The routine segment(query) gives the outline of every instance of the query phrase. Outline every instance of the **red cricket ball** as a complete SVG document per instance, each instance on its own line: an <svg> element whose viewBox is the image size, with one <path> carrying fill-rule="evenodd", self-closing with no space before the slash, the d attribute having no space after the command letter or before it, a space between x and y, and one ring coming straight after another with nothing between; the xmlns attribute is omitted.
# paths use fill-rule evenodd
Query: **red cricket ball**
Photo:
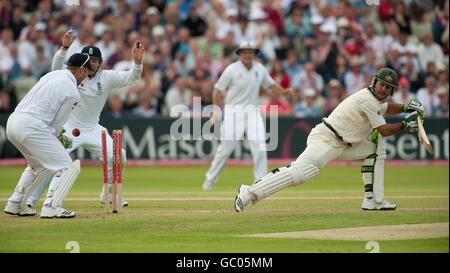
<svg viewBox="0 0 450 273"><path fill-rule="evenodd" d="M73 128L72 134L74 137L78 137L80 134L80 130L76 128L74 130Z"/></svg>

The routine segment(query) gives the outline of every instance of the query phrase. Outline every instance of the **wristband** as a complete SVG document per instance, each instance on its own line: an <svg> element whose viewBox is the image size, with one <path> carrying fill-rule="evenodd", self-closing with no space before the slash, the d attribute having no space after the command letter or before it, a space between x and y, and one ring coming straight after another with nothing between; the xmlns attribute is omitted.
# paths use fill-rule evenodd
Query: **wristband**
<svg viewBox="0 0 450 273"><path fill-rule="evenodd" d="M61 47L67 50L69 47L67 46L62 45Z"/></svg>
<svg viewBox="0 0 450 273"><path fill-rule="evenodd" d="M403 108L403 112L407 112L407 105L404 105Z"/></svg>
<svg viewBox="0 0 450 273"><path fill-rule="evenodd" d="M401 122L403 126L403 130L406 130L407 126L407 122L405 121L401 121Z"/></svg>

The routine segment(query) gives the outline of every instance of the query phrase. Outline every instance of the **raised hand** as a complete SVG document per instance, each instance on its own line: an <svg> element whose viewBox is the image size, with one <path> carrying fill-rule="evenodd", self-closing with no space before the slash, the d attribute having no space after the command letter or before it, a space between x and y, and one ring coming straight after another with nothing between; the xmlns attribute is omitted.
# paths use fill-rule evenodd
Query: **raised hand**
<svg viewBox="0 0 450 273"><path fill-rule="evenodd" d="M77 38L78 34L76 34L72 36L73 31L74 33L73 27L69 27L71 28L65 33L63 37L62 44L63 50L67 50L71 45L76 38Z"/></svg>
<svg viewBox="0 0 450 273"><path fill-rule="evenodd" d="M136 40L133 47L132 52L133 58L135 63L138 64L142 64L143 55L144 51L144 48L142 44L139 40Z"/></svg>

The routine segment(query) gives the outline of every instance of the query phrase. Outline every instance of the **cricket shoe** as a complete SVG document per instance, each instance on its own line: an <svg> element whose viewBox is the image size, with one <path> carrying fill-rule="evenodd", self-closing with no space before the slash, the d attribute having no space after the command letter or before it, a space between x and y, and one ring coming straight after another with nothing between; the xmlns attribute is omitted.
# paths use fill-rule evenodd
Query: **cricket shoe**
<svg viewBox="0 0 450 273"><path fill-rule="evenodd" d="M362 205L362 209L365 210L395 210L397 206L396 204L392 204L389 202L385 200L384 199L381 203L377 203L373 197L369 199L365 197Z"/></svg>
<svg viewBox="0 0 450 273"><path fill-rule="evenodd" d="M212 191L215 183L216 183L216 181L212 181L208 179L207 178L204 182L202 187L204 191Z"/></svg>
<svg viewBox="0 0 450 273"><path fill-rule="evenodd" d="M248 189L250 186L245 185L241 185L238 191L239 193L235 198L234 205L235 211L238 212L243 212L246 205L247 206L252 200L253 196Z"/></svg>
<svg viewBox="0 0 450 273"><path fill-rule="evenodd" d="M44 205L42 208L40 216L40 218L74 218L76 215L76 213L72 211L65 210L64 208L60 207L53 208L53 207Z"/></svg>
<svg viewBox="0 0 450 273"><path fill-rule="evenodd" d="M128 206L128 202L126 200L122 200L122 207L126 207ZM105 204L104 199L101 199L100 201L103 205ZM110 199L109 203L112 204L112 199Z"/></svg>
<svg viewBox="0 0 450 273"><path fill-rule="evenodd" d="M12 202L8 201L6 206L4 212L8 214L22 216L32 216L36 215L36 210L32 209L28 207L24 208L20 208L20 203L16 202Z"/></svg>

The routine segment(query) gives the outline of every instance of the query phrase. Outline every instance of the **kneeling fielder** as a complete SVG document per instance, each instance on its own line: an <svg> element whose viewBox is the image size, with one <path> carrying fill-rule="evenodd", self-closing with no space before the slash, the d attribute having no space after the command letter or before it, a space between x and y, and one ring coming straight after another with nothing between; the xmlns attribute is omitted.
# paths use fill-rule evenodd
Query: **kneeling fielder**
<svg viewBox="0 0 450 273"><path fill-rule="evenodd" d="M251 186L243 185L239 188L239 195L236 196L234 205L236 212L242 212L245 206L251 203L255 203L289 186L297 186L319 175L319 169L325 166L330 160L362 160L364 164L361 168L362 178L365 188L365 197L362 204L362 209L369 210L396 210L396 205L384 200L384 161L386 157L386 146L382 138L405 130L411 133L417 131L418 125L416 119L418 115L422 116L424 112L423 107L419 102L414 100L405 105L398 104L385 101L394 91L397 86L397 75L395 71L386 67L377 72L370 86L355 93L347 98L326 118L312 130L307 140L307 147L301 155L293 162L289 166L274 170L265 176L259 181ZM383 114L399 114L405 112L410 112L402 122L389 124L383 119ZM373 132L369 140L366 138Z"/></svg>
<svg viewBox="0 0 450 273"><path fill-rule="evenodd" d="M68 211L62 208L62 203L80 172L80 164L78 160L73 163L68 153L61 144L59 138L62 138L62 126L67 120L73 108L77 107L80 97L77 87L88 75L90 69L89 58L87 54L76 53L69 58L67 70L63 70L51 72L42 77L36 85L25 96L8 119L6 130L8 140L12 142L23 155L29 165L23 172L13 194L9 199L4 211L9 214L21 216L31 216L36 214L36 210L27 207L26 201L38 184L50 174L54 174L41 213L40 218L71 218L76 216L75 212Z"/></svg>

